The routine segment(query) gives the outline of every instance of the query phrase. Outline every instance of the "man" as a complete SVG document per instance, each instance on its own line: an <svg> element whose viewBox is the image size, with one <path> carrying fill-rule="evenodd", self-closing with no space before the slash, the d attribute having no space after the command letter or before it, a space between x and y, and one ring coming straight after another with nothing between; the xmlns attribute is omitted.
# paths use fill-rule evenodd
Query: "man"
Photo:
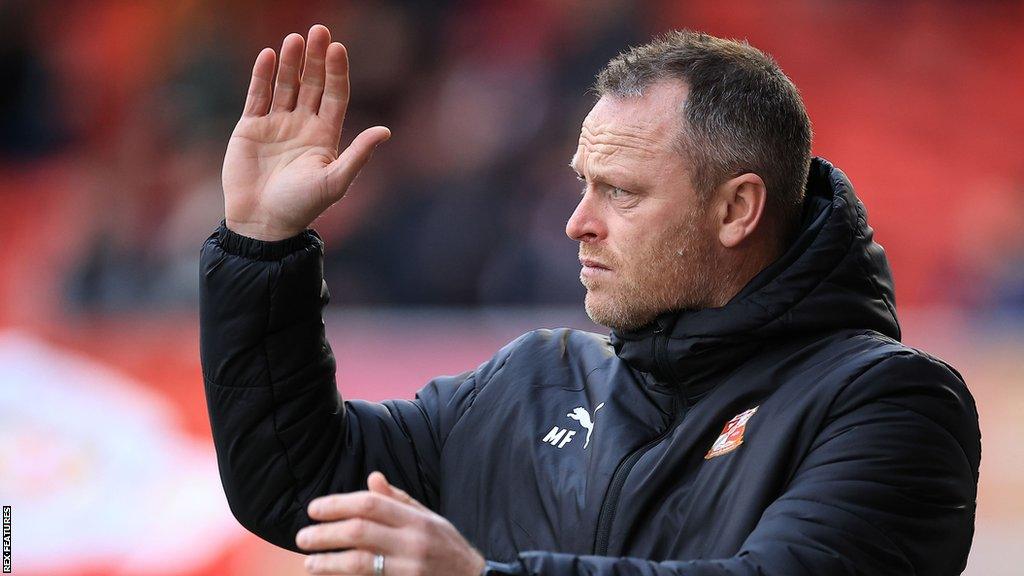
<svg viewBox="0 0 1024 576"><path fill-rule="evenodd" d="M648 574L727 575L959 574L965 566L973 531L980 442L975 405L960 376L943 362L900 344L889 267L846 176L826 161L810 158L811 127L796 89L770 58L748 45L690 32L674 32L613 59L597 78L600 98L585 120L572 164L582 184L582 197L565 230L579 245L587 312L612 330L611 338L572 330L537 330L515 340L474 371L429 382L412 401L341 402L334 380L335 365L320 315L329 295L322 279L322 242L306 226L338 199L389 132L381 126L364 130L340 156L336 149L349 91L346 52L320 25L307 35L285 38L274 85L275 52L266 48L256 60L244 113L229 143L223 173L227 221L205 243L202 258L202 349L204 376L220 471L232 510L243 525L274 544L311 553L306 568L317 574Z"/></svg>

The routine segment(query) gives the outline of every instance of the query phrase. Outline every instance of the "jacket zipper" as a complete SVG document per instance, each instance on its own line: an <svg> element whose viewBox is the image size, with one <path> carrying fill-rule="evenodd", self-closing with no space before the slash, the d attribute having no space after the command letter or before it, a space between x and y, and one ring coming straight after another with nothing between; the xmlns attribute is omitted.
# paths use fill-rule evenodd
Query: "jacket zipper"
<svg viewBox="0 0 1024 576"><path fill-rule="evenodd" d="M612 478L607 497L602 505L598 518L598 525L595 537L594 554L601 556L607 555L611 530L617 510L618 502L627 477L640 458L647 452L671 434L682 422L688 411L688 403L685 398L685 394L682 394L681 408L671 424L663 433L634 451L618 465ZM665 340L663 347L667 348L667 336L662 335L663 328L659 326L655 340ZM662 360L661 355L655 355L656 361L660 364ZM656 341L656 352L659 352Z"/></svg>

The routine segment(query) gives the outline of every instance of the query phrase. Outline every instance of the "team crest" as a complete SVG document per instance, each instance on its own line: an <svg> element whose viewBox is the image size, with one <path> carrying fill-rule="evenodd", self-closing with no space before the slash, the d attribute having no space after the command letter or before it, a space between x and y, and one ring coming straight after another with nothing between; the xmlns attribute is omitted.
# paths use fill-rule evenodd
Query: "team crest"
<svg viewBox="0 0 1024 576"><path fill-rule="evenodd" d="M705 456L706 460L729 453L739 447L743 442L743 437L746 423L757 410L759 407L758 405L735 416L725 424L722 432Z"/></svg>

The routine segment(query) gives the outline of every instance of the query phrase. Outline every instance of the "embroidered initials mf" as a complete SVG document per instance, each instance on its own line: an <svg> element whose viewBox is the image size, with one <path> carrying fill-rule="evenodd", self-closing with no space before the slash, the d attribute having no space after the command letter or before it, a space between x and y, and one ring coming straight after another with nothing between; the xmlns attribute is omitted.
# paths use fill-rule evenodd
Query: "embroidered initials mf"
<svg viewBox="0 0 1024 576"><path fill-rule="evenodd" d="M576 431L559 428L558 426L554 426L547 434L542 441L555 446L558 448L562 448L569 442L576 433Z"/></svg>

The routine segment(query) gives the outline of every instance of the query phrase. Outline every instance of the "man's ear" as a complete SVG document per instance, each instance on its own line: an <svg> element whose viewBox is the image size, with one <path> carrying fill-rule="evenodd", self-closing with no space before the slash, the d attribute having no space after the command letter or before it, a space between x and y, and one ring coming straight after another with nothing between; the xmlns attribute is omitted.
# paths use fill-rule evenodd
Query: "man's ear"
<svg viewBox="0 0 1024 576"><path fill-rule="evenodd" d="M766 206L766 187L761 177L753 173L745 173L728 180L717 188L715 195L714 224L717 229L720 242L725 248L735 248L751 236L762 222Z"/></svg>

